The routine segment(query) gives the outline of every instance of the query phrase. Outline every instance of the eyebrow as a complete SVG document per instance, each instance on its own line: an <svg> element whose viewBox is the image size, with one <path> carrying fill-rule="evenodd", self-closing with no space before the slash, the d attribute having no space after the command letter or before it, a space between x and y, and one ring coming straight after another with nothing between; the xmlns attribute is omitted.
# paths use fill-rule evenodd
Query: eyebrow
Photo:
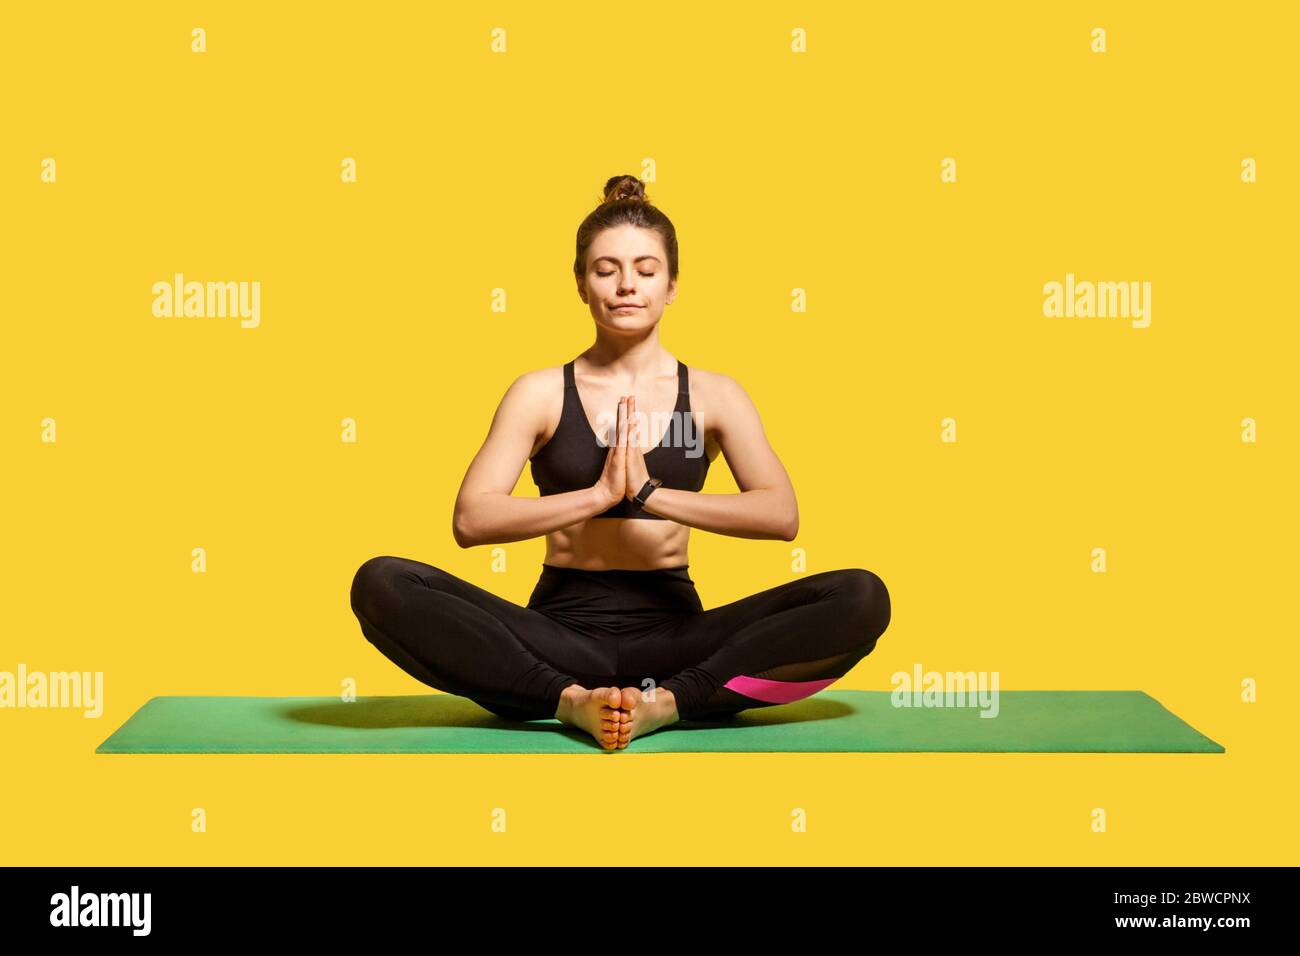
<svg viewBox="0 0 1300 956"><path fill-rule="evenodd" d="M593 264L605 260L613 263L617 265L619 261L617 258L610 256L600 256L593 260ZM662 262L658 257L651 255L642 255L634 259L633 263L645 260L652 260L656 262Z"/></svg>

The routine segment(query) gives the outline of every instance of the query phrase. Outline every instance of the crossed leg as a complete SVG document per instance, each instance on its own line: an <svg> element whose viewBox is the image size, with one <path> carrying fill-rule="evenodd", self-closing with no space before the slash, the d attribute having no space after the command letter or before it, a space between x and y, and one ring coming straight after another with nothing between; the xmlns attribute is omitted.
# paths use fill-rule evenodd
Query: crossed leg
<svg viewBox="0 0 1300 956"><path fill-rule="evenodd" d="M861 567L816 573L684 618L670 635L631 641L623 647L624 670L656 680L659 686L671 690L682 720L727 716L749 708L775 705L808 697L827 687L873 650L891 618L890 598L882 579Z"/></svg>
<svg viewBox="0 0 1300 956"><path fill-rule="evenodd" d="M350 601L366 638L404 671L432 687L469 698L502 717L518 720L555 716L563 688L576 682L587 688L609 685L609 674L629 675L633 687L650 678L672 692L681 720L718 717L808 697L832 683L872 651L890 621L889 594L879 576L859 568L821 572L762 591L720 607L683 616L668 627L618 643L590 639L529 608L522 607L436 567L409 559L385 556L365 562L354 577Z"/></svg>
<svg viewBox="0 0 1300 956"><path fill-rule="evenodd" d="M564 687L577 682L587 687L601 686L600 675L613 672L612 645L579 635L537 611L516 604L441 569L412 559L384 555L367 560L355 574L349 597L365 638L409 675L439 690L470 698L488 710L510 719L523 720L554 716Z"/></svg>

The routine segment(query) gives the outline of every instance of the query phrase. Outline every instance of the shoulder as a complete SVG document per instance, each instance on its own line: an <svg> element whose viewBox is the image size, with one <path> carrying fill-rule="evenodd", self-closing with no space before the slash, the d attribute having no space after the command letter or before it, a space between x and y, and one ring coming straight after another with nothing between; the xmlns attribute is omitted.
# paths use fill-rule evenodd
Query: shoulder
<svg viewBox="0 0 1300 956"><path fill-rule="evenodd" d="M508 387L508 393L527 398L539 398L555 391L563 389L563 365L526 371L517 375Z"/></svg>
<svg viewBox="0 0 1300 956"><path fill-rule="evenodd" d="M721 372L688 366L689 387L693 398L697 396L703 401L723 407L748 402L748 395L738 381L731 376Z"/></svg>
<svg viewBox="0 0 1300 956"><path fill-rule="evenodd" d="M513 422L527 422L534 432L539 432L545 429L550 419L557 418L564 395L563 380L563 365L522 372L510 382L498 406L497 417Z"/></svg>

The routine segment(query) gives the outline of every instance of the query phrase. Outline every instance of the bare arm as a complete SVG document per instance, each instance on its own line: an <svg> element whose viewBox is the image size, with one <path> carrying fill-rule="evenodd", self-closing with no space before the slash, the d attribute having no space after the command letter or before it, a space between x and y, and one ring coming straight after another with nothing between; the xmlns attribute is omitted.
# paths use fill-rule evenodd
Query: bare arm
<svg viewBox="0 0 1300 956"><path fill-rule="evenodd" d="M535 498L511 495L536 440L545 430L544 418L546 377L531 373L520 377L511 384L497 409L482 447L469 465L456 498L452 519L454 541L462 548L527 539L565 528L602 512L618 501L621 496L612 490L624 486L621 458L617 475L612 474L614 455L609 455L602 479L593 487ZM626 422L622 432L625 441Z"/></svg>
<svg viewBox="0 0 1300 956"><path fill-rule="evenodd" d="M722 386L714 401L718 440L741 493L711 494L660 487L647 498L646 510L685 525L742 538L775 538L792 541L797 534L799 523L797 500L787 472L768 441L756 408L744 389L730 377L720 376ZM641 471L638 466L631 466L628 474Z"/></svg>

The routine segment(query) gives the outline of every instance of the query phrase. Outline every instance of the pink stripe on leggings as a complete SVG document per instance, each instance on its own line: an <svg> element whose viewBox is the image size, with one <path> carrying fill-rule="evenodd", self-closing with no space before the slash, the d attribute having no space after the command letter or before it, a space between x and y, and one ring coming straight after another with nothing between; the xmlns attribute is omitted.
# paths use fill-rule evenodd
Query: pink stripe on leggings
<svg viewBox="0 0 1300 956"><path fill-rule="evenodd" d="M839 678L795 682L770 680L741 675L734 677L725 683L724 687L745 696L769 703L785 703L801 699L815 694L831 684Z"/></svg>

